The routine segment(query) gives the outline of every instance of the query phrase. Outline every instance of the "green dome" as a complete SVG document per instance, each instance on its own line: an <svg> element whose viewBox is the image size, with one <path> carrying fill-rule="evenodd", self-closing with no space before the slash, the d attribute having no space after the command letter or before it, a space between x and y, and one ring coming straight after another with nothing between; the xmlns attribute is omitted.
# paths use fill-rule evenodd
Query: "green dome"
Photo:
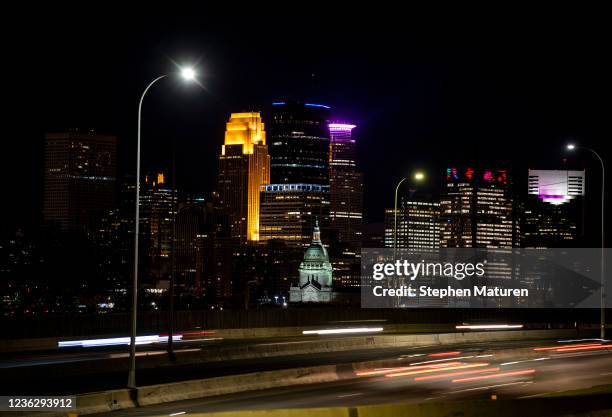
<svg viewBox="0 0 612 417"><path fill-rule="evenodd" d="M320 231L317 220L313 232L313 240L305 251L303 260L299 267L300 283L300 287L307 285L311 283L325 287L332 287L332 276L333 268L329 260L328 253L321 240L320 235Z"/></svg>
<svg viewBox="0 0 612 417"><path fill-rule="evenodd" d="M305 252L304 257L304 261L314 261L323 262L328 261L328 256L327 252L325 248L322 244L312 243Z"/></svg>

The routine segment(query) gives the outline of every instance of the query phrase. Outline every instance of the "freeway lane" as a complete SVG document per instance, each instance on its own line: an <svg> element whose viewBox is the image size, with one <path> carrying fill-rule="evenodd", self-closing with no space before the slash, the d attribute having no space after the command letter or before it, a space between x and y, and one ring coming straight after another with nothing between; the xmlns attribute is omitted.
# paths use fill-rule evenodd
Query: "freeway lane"
<svg viewBox="0 0 612 417"><path fill-rule="evenodd" d="M27 395L64 395L98 391L125 387L128 360L125 352L76 352L70 355L83 355L89 359L76 362L42 365L40 356L35 359L32 366L23 366L0 369L0 377L4 380L11 380L12 394ZM398 347L381 349L367 349L311 354L294 354L282 356L254 358L203 363L183 363L179 353L176 365L156 368L139 369L137 375L139 385L148 385L194 379L261 371L357 362L390 358L395 359L407 353L420 352L421 348ZM491 347L506 348L529 346L534 342L497 342L495 343L473 343L468 346L452 346L447 348L462 349L477 352ZM239 342L251 346L262 344L294 344L296 339L286 339L259 339ZM138 352L152 356L148 358L140 358L140 362L162 356L164 352L158 346L154 348L149 346ZM180 346L180 349L202 349L202 355L206 354L207 345L195 345ZM105 364L120 361L120 369L107 369ZM331 342L338 337L322 336L317 339ZM78 376L67 376L67 371L81 371ZM107 356L119 354L124 357L111 360Z"/></svg>
<svg viewBox="0 0 612 417"><path fill-rule="evenodd" d="M196 400L191 400L101 414L97 417L116 417L166 415L181 413L263 409L345 406L372 404L490 398L494 394L499 399L520 398L561 391L587 388L599 385L612 384L612 349L587 348L571 348L551 354L548 359L535 358L524 360L504 354L503 358L497 358L494 351L491 356L457 359L466 356L475 356L459 350L457 355L433 359L429 356L415 356L395 369L372 369L370 374L363 374L352 379L334 382L248 392Z"/></svg>

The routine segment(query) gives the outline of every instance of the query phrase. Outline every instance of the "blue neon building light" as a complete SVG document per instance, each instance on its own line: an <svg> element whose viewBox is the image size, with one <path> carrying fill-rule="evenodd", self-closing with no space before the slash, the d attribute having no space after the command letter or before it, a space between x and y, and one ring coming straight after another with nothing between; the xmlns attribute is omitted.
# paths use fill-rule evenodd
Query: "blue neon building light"
<svg viewBox="0 0 612 417"><path fill-rule="evenodd" d="M305 106L312 107L317 107L321 108L330 109L331 107L326 105L320 104L309 103L305 103Z"/></svg>

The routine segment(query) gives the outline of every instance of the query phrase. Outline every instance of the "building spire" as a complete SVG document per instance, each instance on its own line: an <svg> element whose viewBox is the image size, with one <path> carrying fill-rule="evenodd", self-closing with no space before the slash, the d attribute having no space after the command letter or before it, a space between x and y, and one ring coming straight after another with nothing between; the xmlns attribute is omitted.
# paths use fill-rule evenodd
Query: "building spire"
<svg viewBox="0 0 612 417"><path fill-rule="evenodd" d="M313 232L313 243L321 243L320 229L319 227L318 218L319 217L315 218L315 224Z"/></svg>

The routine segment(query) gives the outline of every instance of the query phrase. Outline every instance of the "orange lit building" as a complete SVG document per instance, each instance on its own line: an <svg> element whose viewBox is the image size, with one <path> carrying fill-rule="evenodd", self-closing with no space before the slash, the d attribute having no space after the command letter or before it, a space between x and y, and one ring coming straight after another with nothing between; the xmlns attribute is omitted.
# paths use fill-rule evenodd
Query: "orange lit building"
<svg viewBox="0 0 612 417"><path fill-rule="evenodd" d="M265 129L259 112L247 112L243 113L232 113L226 125L225 139L220 157L219 168L218 190L221 206L226 210L230 218L231 236L242 242L259 240L260 194L260 186L270 183L270 158L266 141Z"/></svg>

